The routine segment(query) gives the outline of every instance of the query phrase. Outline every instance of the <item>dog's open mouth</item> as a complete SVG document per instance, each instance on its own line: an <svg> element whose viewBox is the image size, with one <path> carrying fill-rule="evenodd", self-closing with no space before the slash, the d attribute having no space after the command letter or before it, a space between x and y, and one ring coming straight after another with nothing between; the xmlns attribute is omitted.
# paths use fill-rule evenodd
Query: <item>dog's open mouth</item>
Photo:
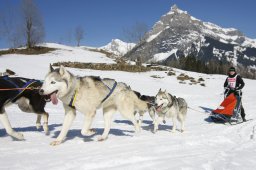
<svg viewBox="0 0 256 170"><path fill-rule="evenodd" d="M51 101L50 96L51 95L44 95L43 97L46 102L50 102Z"/></svg>
<svg viewBox="0 0 256 170"><path fill-rule="evenodd" d="M156 110L157 112L161 112L163 104L162 104L158 106L157 105Z"/></svg>
<svg viewBox="0 0 256 170"><path fill-rule="evenodd" d="M50 99L54 105L57 105L58 104L58 100L57 95L58 90L55 91L50 94L49 93Z"/></svg>

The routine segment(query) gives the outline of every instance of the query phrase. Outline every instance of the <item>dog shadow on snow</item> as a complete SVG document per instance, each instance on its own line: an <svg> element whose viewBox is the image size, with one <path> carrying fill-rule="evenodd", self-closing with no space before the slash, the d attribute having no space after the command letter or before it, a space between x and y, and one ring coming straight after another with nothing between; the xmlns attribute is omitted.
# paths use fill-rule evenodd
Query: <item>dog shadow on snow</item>
<svg viewBox="0 0 256 170"><path fill-rule="evenodd" d="M40 129L37 129L36 126L29 126L27 127L12 128L16 131L19 132L23 133L21 132L43 132L43 128L41 126ZM49 131L49 132L53 131L58 127L63 125L61 124L50 124L52 125L48 125ZM5 129L0 129L0 137L8 136Z"/></svg>
<svg viewBox="0 0 256 170"><path fill-rule="evenodd" d="M81 138L86 142L94 141L93 138L93 137L102 135L102 134L104 130L104 128L93 128L94 131L95 129L95 134L94 134L90 136L83 136L81 133L81 129L70 129L68 132L67 137L66 135L66 140L70 140L76 138ZM111 128L109 133L110 135L121 136L128 136L132 137L134 135L130 134L126 134L129 133L134 133L134 131L125 130L115 129ZM51 137L53 138L57 138L60 132L61 131L55 131L53 136Z"/></svg>
<svg viewBox="0 0 256 170"><path fill-rule="evenodd" d="M147 130L148 131L153 132L154 127L153 122L154 121L147 120L143 120L142 124L148 124L145 126L142 125L141 127L143 130ZM160 123L159 126L158 130L165 131L171 131L169 130L173 128L172 127L171 125L167 125L163 123ZM113 122L120 124L125 124L132 125L134 124L130 121L126 120L116 120Z"/></svg>

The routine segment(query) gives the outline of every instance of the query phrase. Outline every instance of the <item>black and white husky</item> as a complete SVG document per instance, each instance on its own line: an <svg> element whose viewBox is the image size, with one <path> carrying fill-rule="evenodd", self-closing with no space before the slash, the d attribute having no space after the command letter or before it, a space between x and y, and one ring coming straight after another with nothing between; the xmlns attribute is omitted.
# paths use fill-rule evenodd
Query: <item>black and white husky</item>
<svg viewBox="0 0 256 170"><path fill-rule="evenodd" d="M143 114L144 116L145 112L148 112L153 121L153 125L154 124L155 112L156 112L155 107L155 96L140 95L142 94L136 91L133 91L141 101L145 105L147 105L146 109L144 106L143 110L135 110L135 116L138 112L139 114L139 122L140 128L143 120Z"/></svg>
<svg viewBox="0 0 256 170"><path fill-rule="evenodd" d="M178 120L181 124L181 132L185 131L184 130L184 122L186 117L187 111L187 105L186 101L182 98L177 98L168 93L165 89L165 91L161 91L161 89L160 89L156 96L155 101L156 105L156 112L158 116L159 117L155 118L154 128L154 132L156 132L158 130L158 126L160 122L165 121L166 118L171 118L173 123L172 132L174 132L176 131L176 120Z"/></svg>
<svg viewBox="0 0 256 170"><path fill-rule="evenodd" d="M41 125L40 120L41 122L41 115L44 121L43 128L46 134L48 133L48 114L44 109L44 108L46 104L46 96L40 96L38 90L34 89L35 90L21 89L24 88L40 87L43 83L37 80L29 79L21 77L15 77L1 76L0 79L0 121L8 134L13 137L19 140L23 140L24 138L23 134L18 132L14 131L9 121L8 117L6 113L5 108L11 104L17 104L20 109L25 112L34 113L38 114L37 115L36 127L39 129Z"/></svg>
<svg viewBox="0 0 256 170"><path fill-rule="evenodd" d="M104 120L104 131L102 135L97 140L103 140L107 139L110 129L111 119L113 114L118 111L126 118L134 124L135 130L137 133L140 129L136 119L134 115L134 110L146 110L147 105L139 99L136 95L126 84L118 82L112 79L102 79L98 77L88 76L83 77L79 77L75 76L68 71L62 66L58 69L53 69L50 65L50 71L46 76L40 92L43 95L51 95L51 98L56 104L58 99L62 100L65 111L65 116L63 124L61 131L56 140L54 140L50 145L57 145L61 143L65 138L70 127L76 115L76 110L84 114L85 118L83 127L80 134L87 136L93 135L95 132L90 128L97 109L103 108Z"/></svg>

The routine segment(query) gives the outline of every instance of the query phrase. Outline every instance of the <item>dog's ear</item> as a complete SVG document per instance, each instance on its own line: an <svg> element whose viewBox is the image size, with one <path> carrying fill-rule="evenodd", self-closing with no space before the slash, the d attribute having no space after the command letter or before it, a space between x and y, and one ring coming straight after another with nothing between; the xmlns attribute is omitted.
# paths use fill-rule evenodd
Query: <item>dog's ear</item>
<svg viewBox="0 0 256 170"><path fill-rule="evenodd" d="M50 63L49 72L50 73L54 71L54 69Z"/></svg>
<svg viewBox="0 0 256 170"><path fill-rule="evenodd" d="M64 66L62 65L61 64L59 71L60 75L63 76L65 75L67 71L66 70Z"/></svg>
<svg viewBox="0 0 256 170"><path fill-rule="evenodd" d="M161 92L161 88L160 87L159 92Z"/></svg>
<svg viewBox="0 0 256 170"><path fill-rule="evenodd" d="M164 93L167 93L167 90L165 88Z"/></svg>

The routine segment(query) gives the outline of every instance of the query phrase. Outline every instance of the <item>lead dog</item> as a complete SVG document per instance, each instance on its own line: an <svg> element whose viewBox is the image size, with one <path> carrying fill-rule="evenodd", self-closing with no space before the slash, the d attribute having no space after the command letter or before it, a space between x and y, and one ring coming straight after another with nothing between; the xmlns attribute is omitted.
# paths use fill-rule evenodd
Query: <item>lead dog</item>
<svg viewBox="0 0 256 170"><path fill-rule="evenodd" d="M158 116L155 121L154 127L154 131L155 133L158 129L158 127L159 123L165 120L165 118L171 118L173 123L172 132L175 132L176 130L176 120L178 120L181 124L181 132L185 131L184 130L184 122L186 117L187 111L187 105L186 101L182 98L177 98L166 92L166 89L165 91L161 91L161 89L160 89L156 96L155 103L156 101L156 112Z"/></svg>
<svg viewBox="0 0 256 170"><path fill-rule="evenodd" d="M134 115L134 109L142 110L147 105L144 105L127 85L123 83L118 83L112 79L102 79L98 77L89 76L83 77L77 77L72 74L68 71L62 66L58 69L53 69L50 64L50 70L46 77L40 92L43 95L51 95L52 100L56 103L58 99L62 100L65 111L65 116L63 124L61 131L56 140L54 140L50 145L57 145L61 143L65 138L70 127L76 115L76 110L84 114L85 115L84 124L80 134L87 136L93 135L95 133L90 127L94 117L98 108L103 108L104 120L104 131L102 135L98 138L99 141L107 139L110 129L111 119L113 114L118 111L126 118L130 120L134 125L136 133L140 129Z"/></svg>
<svg viewBox="0 0 256 170"><path fill-rule="evenodd" d="M6 107L12 104L17 104L20 109L21 110L25 112L31 113L35 113L37 114L37 118L36 127L40 129L41 123L40 124L41 118L42 115L44 121L43 128L46 134L48 133L48 114L44 109L44 108L46 104L45 96L43 96L39 95L38 90L30 90L26 89L26 90L19 89L17 88L38 87L42 85L41 81L19 77L15 77L1 76L0 79L0 121L8 134L13 137L19 140L23 140L24 138L23 134L18 132L14 131L9 121L7 114L5 110Z"/></svg>

